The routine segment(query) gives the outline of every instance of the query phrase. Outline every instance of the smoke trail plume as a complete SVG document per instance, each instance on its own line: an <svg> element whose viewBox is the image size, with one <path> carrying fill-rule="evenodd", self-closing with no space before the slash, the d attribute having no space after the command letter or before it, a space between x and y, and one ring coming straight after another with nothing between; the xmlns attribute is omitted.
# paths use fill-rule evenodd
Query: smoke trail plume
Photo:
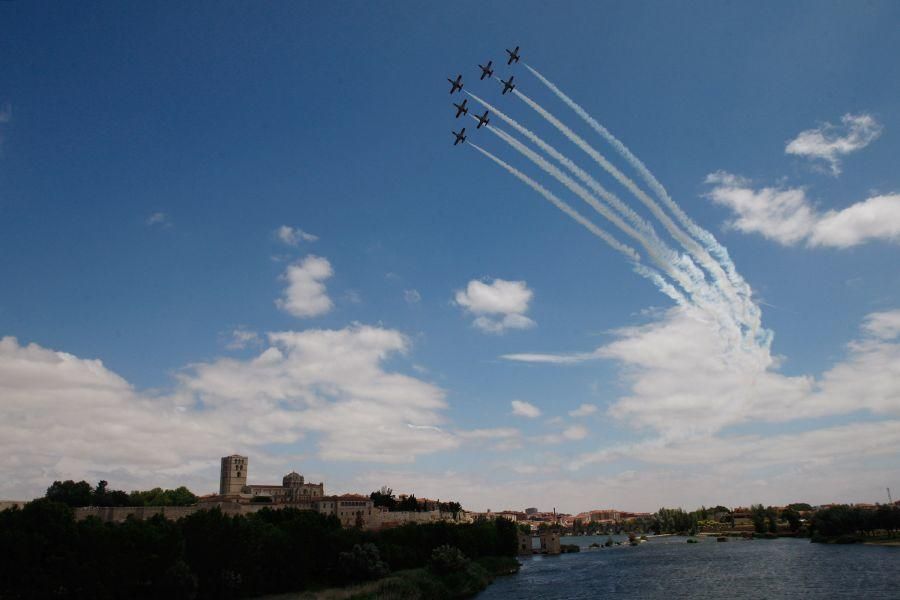
<svg viewBox="0 0 900 600"><path fill-rule="evenodd" d="M485 156L540 194L551 203L613 248L633 261L633 265L635 272L653 281L662 292L680 305L690 304L681 293L670 284L664 278L658 271L640 263L640 255L632 248L618 241L611 235L597 226L551 192L529 177L493 154L474 143L469 143L470 146Z"/></svg>
<svg viewBox="0 0 900 600"><path fill-rule="evenodd" d="M644 204L688 253L695 258L711 276L716 292L726 298L728 309L740 313L734 317L743 324L754 336L760 327L759 309L751 302L749 286L735 272L733 277L723 266L722 261L714 259L709 252L683 231L665 212L661 207L632 181L584 140L543 107L515 88L514 94L549 122L571 141L586 153ZM696 266L685 262L685 266L692 276L696 276ZM682 257L682 262L686 261L688 257ZM691 221L692 227L699 228Z"/></svg>
<svg viewBox="0 0 900 600"><path fill-rule="evenodd" d="M611 235L597 226L551 192L529 177L516 169L501 159L474 143L470 143L469 145L499 165L540 194L558 208L598 237L602 239L613 248L628 257L631 261L640 262L640 256L634 249L618 241Z"/></svg>
<svg viewBox="0 0 900 600"><path fill-rule="evenodd" d="M710 299L701 297L704 292L704 286L700 285L676 267L677 261L675 254L663 244L655 243L624 222L621 218L599 202L595 197L565 174L520 142L496 126L487 126L488 129L561 183L569 190L588 204L597 212L606 218L624 233L642 245L653 260L666 274L679 283L686 292L696 298L699 303L707 305Z"/></svg>
<svg viewBox="0 0 900 600"><path fill-rule="evenodd" d="M712 234L699 226L676 204L662 185L644 164L617 138L556 86L530 65L524 64L526 68L552 92L607 141L638 173L641 177L688 231L692 235L704 244L709 253L715 256L730 283L742 297L745 315L750 321L749 325L754 334L760 325L759 310L752 301L750 288L744 279L738 274L726 248L719 243Z"/></svg>
<svg viewBox="0 0 900 600"><path fill-rule="evenodd" d="M652 225L642 218L614 194L606 189L589 174L579 167L575 163L531 131L495 107L471 92L465 92L471 97L532 142L552 158L561 164L598 195L606 201L623 215L636 227L657 239L659 239Z"/></svg>

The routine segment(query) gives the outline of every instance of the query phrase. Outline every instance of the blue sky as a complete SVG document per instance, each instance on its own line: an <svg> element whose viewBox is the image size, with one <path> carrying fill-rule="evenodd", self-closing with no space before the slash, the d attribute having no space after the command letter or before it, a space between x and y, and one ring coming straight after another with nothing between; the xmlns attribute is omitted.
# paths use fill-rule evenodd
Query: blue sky
<svg viewBox="0 0 900 600"><path fill-rule="evenodd" d="M535 505L573 511L603 505L650 510L661 504L879 500L885 485L900 487L900 379L897 348L900 113L898 6L892 3L572 3L556 7L530 2L435 5L173 3L148 6L80 3L77 7L35 2L0 4L0 338L0 415L8 426L0 497L30 497L55 478L107 478L115 488L187 482L201 493L216 488L218 456L237 451L251 455L251 478L260 481L296 469L336 490L366 491L387 484L422 495L460 498L470 508ZM557 147L648 218L640 203L520 100L477 78L477 64L493 58L498 75L514 74L520 90L549 110L643 186L628 164L520 64L506 67L503 48L521 45L523 60L554 82L637 154L689 216L726 246L775 340L752 356L713 335L705 346L702 311L680 311L625 259L470 147L451 147L454 120L445 78L462 72L466 86ZM470 139L533 177L616 237L625 238L570 192L488 132L467 123ZM504 355L593 353L598 357L570 365L508 360ZM510 314L517 325L495 333L476 326L480 316L495 324ZM537 408L541 416L514 415L514 399ZM640 358L670 344L673 352L650 365ZM314 235L306 240L277 235L284 226ZM720 366L704 372L700 356L721 357ZM267 338L267 332L295 332L290 340ZM676 393L667 383L697 377ZM697 365L669 365L680 356Z"/></svg>

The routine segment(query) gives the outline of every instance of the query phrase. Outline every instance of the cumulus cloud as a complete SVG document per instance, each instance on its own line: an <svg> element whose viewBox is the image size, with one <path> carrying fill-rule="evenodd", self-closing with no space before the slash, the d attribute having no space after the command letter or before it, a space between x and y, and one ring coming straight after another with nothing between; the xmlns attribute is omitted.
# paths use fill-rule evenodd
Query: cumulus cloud
<svg viewBox="0 0 900 600"><path fill-rule="evenodd" d="M435 451L456 446L455 438L436 427L442 422L439 412L445 407L443 390L415 378L383 370L381 363L393 355L407 352L409 341L397 331L367 326L354 326L343 329L269 333L270 347L250 361L223 359L210 363L193 365L190 373L181 376L182 385L200 398L204 405L223 409L250 408L259 416L246 424L250 430L257 422L266 432L246 433L276 442L281 433L288 439L297 430L318 432L320 456L327 459L393 462L410 462L418 453Z"/></svg>
<svg viewBox="0 0 900 600"><path fill-rule="evenodd" d="M457 304L476 316L473 325L484 332L493 333L502 333L509 329L526 329L534 326L535 322L526 316L533 293L524 281L509 281L495 278L491 283L475 280L470 281L465 290L458 290L454 296Z"/></svg>
<svg viewBox="0 0 900 600"><path fill-rule="evenodd" d="M420 454L455 448L461 440L441 429L445 404L443 390L421 380L385 370L382 363L409 350L408 338L393 330L358 325L337 330L290 331L267 334L268 347L247 361L227 358L191 365L179 374L174 391L161 397L142 393L97 360L87 360L34 345L21 346L14 337L0 339L0 467L5 475L0 484L0 497L35 495L55 478L105 478L124 486L195 483L203 472L216 476L216 462L223 452L251 450L257 461L264 460L267 444L290 444L314 433L319 456L324 459L396 463L412 462ZM215 483L207 478L205 488L215 488Z"/></svg>
<svg viewBox="0 0 900 600"><path fill-rule="evenodd" d="M594 359L611 359L620 363L622 376L631 391L613 403L609 410L610 415L632 426L649 429L668 439L681 439L699 435L711 435L728 427L749 422L780 422L852 413L863 409L875 414L900 415L900 344L895 340L900 332L900 310L869 314L862 325L860 338L848 344L846 357L818 376L788 376L779 372L779 362L766 345L742 344L727 331L714 326L699 310L676 306L650 324L619 329L616 340L582 356Z"/></svg>
<svg viewBox="0 0 900 600"><path fill-rule="evenodd" d="M582 417L590 415L595 413L598 409L597 405L585 403L580 405L577 409L571 411L570 410L568 414L573 417Z"/></svg>
<svg viewBox="0 0 900 600"><path fill-rule="evenodd" d="M285 225L281 225L275 232L277 238L284 243L290 246L297 246L302 242L314 242L318 240L318 236L306 232L301 229Z"/></svg>
<svg viewBox="0 0 900 600"><path fill-rule="evenodd" d="M327 259L313 255L309 255L297 263L288 266L282 277L288 282L282 298L276 301L277 306L283 310L297 317L315 317L329 312L333 306L333 302L327 294L324 281L332 277L333 273L331 265Z"/></svg>
<svg viewBox="0 0 900 600"><path fill-rule="evenodd" d="M870 335L882 339L887 340L897 338L900 334L900 309L896 310L872 313L866 316L863 325L863 330Z"/></svg>
<svg viewBox="0 0 900 600"><path fill-rule="evenodd" d="M246 329L242 327L238 327L229 333L229 340L226 344L226 348L234 350L241 349L251 346L255 346L260 344L261 340L257 332Z"/></svg>
<svg viewBox="0 0 900 600"><path fill-rule="evenodd" d="M837 126L827 123L817 128L803 131L795 138L787 142L785 149L786 153L826 162L831 173L836 176L841 172L840 158L864 148L880 136L882 127L873 116L863 113L855 115L847 113L841 119L841 125Z"/></svg>
<svg viewBox="0 0 900 600"><path fill-rule="evenodd" d="M900 194L875 196L839 211L832 210L822 214L809 238L809 244L813 246L829 246L843 248L855 246L871 240L882 240L896 243L900 241Z"/></svg>
<svg viewBox="0 0 900 600"><path fill-rule="evenodd" d="M540 409L531 403L519 400L512 400L511 403L513 415L529 418L537 418L542 414Z"/></svg>
<svg viewBox="0 0 900 600"><path fill-rule="evenodd" d="M421 294L415 289L408 289L404 291L404 298L407 303L412 304L418 304L421 300Z"/></svg>
<svg viewBox="0 0 900 600"><path fill-rule="evenodd" d="M876 240L900 242L900 194L878 195L839 210L819 211L814 207L803 188L787 188L765 187L755 190L746 179L721 171L707 176L706 182L714 186L707 195L713 202L728 208L735 214L735 218L726 222L727 226L745 233L756 233L784 245L793 245L804 241L809 246L845 248Z"/></svg>
<svg viewBox="0 0 900 600"><path fill-rule="evenodd" d="M67 353L50 350L34 344L21 345L14 337L0 339L0 469L4 474L0 487L0 497L30 498L44 489L53 478L98 478L99 474L119 473L117 481L174 483L178 474L186 470L206 468L222 451L222 441L228 439L231 430L226 419L203 419L202 424L188 417L189 402L177 396L156 397L137 393L127 381L111 371L99 360L82 359Z"/></svg>

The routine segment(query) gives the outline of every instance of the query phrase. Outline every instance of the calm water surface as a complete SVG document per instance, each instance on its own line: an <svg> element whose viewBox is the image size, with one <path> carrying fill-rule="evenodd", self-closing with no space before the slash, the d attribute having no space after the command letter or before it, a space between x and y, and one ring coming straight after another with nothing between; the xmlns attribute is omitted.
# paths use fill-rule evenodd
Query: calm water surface
<svg viewBox="0 0 900 600"><path fill-rule="evenodd" d="M523 566L518 575L498 578L478 599L586 599L590 598L679 599L719 599L828 598L900 600L900 548L854 545L825 545L790 539L716 542L714 538L700 538L700 544L687 544L685 537L658 537L636 547L626 546L586 550L592 542L604 543L606 537L562 537L563 543L578 544L583 552L549 557L521 557Z"/></svg>

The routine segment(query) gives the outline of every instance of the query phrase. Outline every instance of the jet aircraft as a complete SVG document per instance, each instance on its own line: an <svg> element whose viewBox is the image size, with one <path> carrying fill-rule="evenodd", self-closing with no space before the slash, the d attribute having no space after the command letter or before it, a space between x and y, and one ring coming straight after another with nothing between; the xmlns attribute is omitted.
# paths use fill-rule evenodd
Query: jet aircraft
<svg viewBox="0 0 900 600"><path fill-rule="evenodd" d="M510 76L509 80L500 80L504 84L504 88L501 94L506 94L507 92L515 89L515 85L513 82L514 77Z"/></svg>
<svg viewBox="0 0 900 600"><path fill-rule="evenodd" d="M456 138L454 142L454 146L462 142L465 142L466 138L465 133L466 129L464 126L459 133L452 131L452 133Z"/></svg>
<svg viewBox="0 0 900 600"><path fill-rule="evenodd" d="M456 114L456 118L458 118L462 115L468 113L467 102L465 98L461 104L453 103L453 105L457 110Z"/></svg>
<svg viewBox="0 0 900 600"><path fill-rule="evenodd" d="M487 109L483 115L474 115L478 120L479 122L476 129L480 129L484 125L489 124L489 120L488 116L489 112Z"/></svg>
<svg viewBox="0 0 900 600"><path fill-rule="evenodd" d="M450 92L451 95L458 90L461 90L463 87L462 77L460 73L457 77L455 81L449 78L446 80L452 84Z"/></svg>
<svg viewBox="0 0 900 600"><path fill-rule="evenodd" d="M519 53L519 46L515 46L517 47L511 51L508 49L505 50L509 54L508 65L510 65L514 62L518 63L520 58Z"/></svg>
<svg viewBox="0 0 900 600"><path fill-rule="evenodd" d="M488 61L487 66L478 65L482 72L481 77L480 75L480 80L482 80L486 77L491 77L493 74L492 61Z"/></svg>

